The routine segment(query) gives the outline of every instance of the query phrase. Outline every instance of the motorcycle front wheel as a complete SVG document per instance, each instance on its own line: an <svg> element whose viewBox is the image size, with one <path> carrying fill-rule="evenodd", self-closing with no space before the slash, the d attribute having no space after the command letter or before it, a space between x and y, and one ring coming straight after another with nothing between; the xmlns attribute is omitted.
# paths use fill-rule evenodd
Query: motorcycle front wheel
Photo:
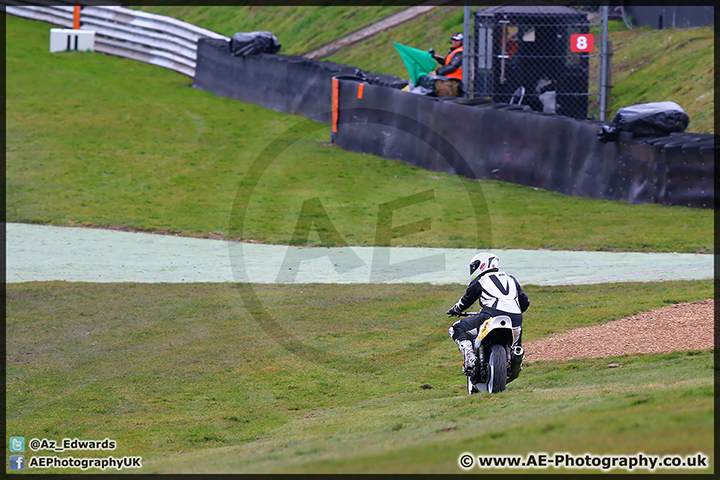
<svg viewBox="0 0 720 480"><path fill-rule="evenodd" d="M489 369L488 390L491 393L498 393L503 391L506 389L507 377L507 353L505 348L503 345L495 344L491 346L488 364Z"/></svg>

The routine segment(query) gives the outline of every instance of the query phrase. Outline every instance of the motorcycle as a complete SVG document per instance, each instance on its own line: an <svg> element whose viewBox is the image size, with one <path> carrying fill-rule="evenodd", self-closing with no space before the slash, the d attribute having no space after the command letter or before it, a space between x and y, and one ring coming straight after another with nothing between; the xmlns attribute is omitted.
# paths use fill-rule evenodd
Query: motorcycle
<svg viewBox="0 0 720 480"><path fill-rule="evenodd" d="M518 378L521 370L524 357L524 349L519 345L515 345L521 331L521 327L513 327L510 317L503 315L499 315L486 320L478 330L478 334L473 343L478 362L478 366L473 376L467 378L468 395L481 392L498 393L506 389L507 384ZM479 314L481 312L464 312L461 316L470 316Z"/></svg>

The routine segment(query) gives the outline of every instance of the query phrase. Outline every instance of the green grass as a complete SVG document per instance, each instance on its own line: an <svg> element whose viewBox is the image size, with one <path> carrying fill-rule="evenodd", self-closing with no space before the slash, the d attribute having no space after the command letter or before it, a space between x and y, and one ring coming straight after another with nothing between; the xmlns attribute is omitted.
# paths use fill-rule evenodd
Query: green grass
<svg viewBox="0 0 720 480"><path fill-rule="evenodd" d="M449 322L442 306L456 301L457 287L421 285L297 285L275 286L216 284L155 285L34 282L7 285L7 434L29 438L116 439L115 457L142 455L145 473L356 472L458 472L457 457L466 450L478 454L572 453L577 454L707 454L713 471L713 352L689 352L527 364L519 378L501 396L467 396L460 370L460 355L446 333ZM526 288L534 303L525 320L525 343L579 326L595 325L675 301L694 301L712 296L712 282L677 282L658 284ZM243 299L244 288L251 288L269 313L296 343L272 341L262 318L252 315ZM313 357L294 347L301 343L324 353ZM83 452L83 457L107 456L108 452ZM607 369L610 362L623 363L623 368ZM565 305L565 311L556 311L551 305ZM629 289L638 295L619 295Z"/></svg>
<svg viewBox="0 0 720 480"><path fill-rule="evenodd" d="M430 225L420 232L393 239L392 246L411 246L574 249L624 251L714 252L713 211L585 199L493 181L478 181L420 169L397 161L343 151L329 142L330 127L190 88L191 80L172 71L134 61L99 54L75 52L55 54L47 53L47 24L6 16L7 31L6 80L6 157L7 221L14 222L102 226L175 233L187 236L225 238L239 231L230 227L238 222L237 204L249 203L241 239L266 243L291 243L304 202L318 199L339 236L334 244L375 245L379 211L383 205L397 206L392 221L394 227L430 218ZM292 127L301 131L295 143L274 158L251 191L243 186L247 173L265 148L272 145ZM393 201L427 191L426 200L401 208ZM324 239L313 232L309 244L320 244Z"/></svg>
<svg viewBox="0 0 720 480"><path fill-rule="evenodd" d="M189 7L167 6L143 6L138 9L148 12L173 17L230 37L236 32L269 31L275 35L281 45L280 54L297 55L308 53L333 41L400 11L407 7L387 5L362 6L362 2L355 2L350 6L332 6L328 7L310 6L195 6Z"/></svg>

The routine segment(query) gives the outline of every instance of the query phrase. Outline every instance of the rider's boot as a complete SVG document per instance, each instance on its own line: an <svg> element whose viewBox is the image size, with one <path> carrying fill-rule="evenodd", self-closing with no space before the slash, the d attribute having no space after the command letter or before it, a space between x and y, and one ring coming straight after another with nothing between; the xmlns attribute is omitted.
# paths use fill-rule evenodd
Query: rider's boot
<svg viewBox="0 0 720 480"><path fill-rule="evenodd" d="M514 326L516 327L512 327L513 335L513 347L517 345L520 346L522 345L522 336L521 338L522 331L522 327L520 326Z"/></svg>
<svg viewBox="0 0 720 480"><path fill-rule="evenodd" d="M472 342L468 340L456 342L460 351L464 355L463 372L466 376L472 376L475 372L478 364L478 360L473 347Z"/></svg>

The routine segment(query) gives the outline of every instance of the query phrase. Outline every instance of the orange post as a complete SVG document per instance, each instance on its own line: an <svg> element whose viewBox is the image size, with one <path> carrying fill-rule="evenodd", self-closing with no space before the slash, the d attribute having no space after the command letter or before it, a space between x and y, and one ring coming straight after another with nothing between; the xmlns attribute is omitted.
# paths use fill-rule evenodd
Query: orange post
<svg viewBox="0 0 720 480"><path fill-rule="evenodd" d="M360 83L358 87L358 91L357 96L358 99L362 99L363 97L364 87L364 83Z"/></svg>
<svg viewBox="0 0 720 480"><path fill-rule="evenodd" d="M339 93L339 82L337 78L332 78L332 131L337 134L338 130L338 115Z"/></svg>
<svg viewBox="0 0 720 480"><path fill-rule="evenodd" d="M81 7L77 2L74 7L73 22L73 28L77 30L80 29L80 15Z"/></svg>

